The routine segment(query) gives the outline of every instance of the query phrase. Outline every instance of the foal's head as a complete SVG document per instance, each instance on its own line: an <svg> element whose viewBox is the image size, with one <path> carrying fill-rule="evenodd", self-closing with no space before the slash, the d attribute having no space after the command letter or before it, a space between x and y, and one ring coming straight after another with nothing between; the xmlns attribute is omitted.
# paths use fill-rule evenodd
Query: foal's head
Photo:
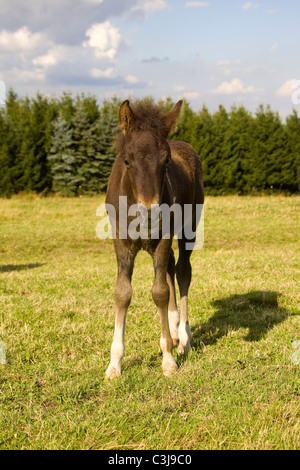
<svg viewBox="0 0 300 470"><path fill-rule="evenodd" d="M159 107L152 104L137 103L132 109L129 104L129 100L125 100L121 106L119 112L119 125L123 134L120 147L120 154L129 177L133 194L138 204L143 204L147 209L151 209L151 205L155 205L160 204L161 200L165 173L171 158L170 148L167 139L170 132L174 130L181 111L182 101L179 101L171 111L164 115L162 115Z"/></svg>

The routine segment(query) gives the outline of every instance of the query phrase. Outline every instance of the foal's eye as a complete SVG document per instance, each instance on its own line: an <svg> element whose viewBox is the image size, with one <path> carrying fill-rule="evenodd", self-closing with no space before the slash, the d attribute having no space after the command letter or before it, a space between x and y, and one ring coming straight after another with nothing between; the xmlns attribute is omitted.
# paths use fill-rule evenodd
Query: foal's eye
<svg viewBox="0 0 300 470"><path fill-rule="evenodd" d="M167 156L165 162L165 166L169 166L168 165L170 161L170 156Z"/></svg>
<svg viewBox="0 0 300 470"><path fill-rule="evenodd" d="M126 167L129 168L130 166L130 164L127 158L125 156L124 159L123 158Z"/></svg>

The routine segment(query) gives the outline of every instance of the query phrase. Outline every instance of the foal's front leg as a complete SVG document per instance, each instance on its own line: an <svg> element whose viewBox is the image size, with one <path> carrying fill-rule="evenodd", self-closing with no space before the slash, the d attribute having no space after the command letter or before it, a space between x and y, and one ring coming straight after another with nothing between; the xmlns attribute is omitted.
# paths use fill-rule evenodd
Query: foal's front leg
<svg viewBox="0 0 300 470"><path fill-rule="evenodd" d="M170 333L168 315L168 308L170 292L169 286L167 280L167 271L170 248L170 240L161 240L153 256L155 274L155 278L152 290L152 297L158 309L161 325L161 333L160 346L163 354L162 371L164 375L168 376L177 370L177 365L172 353L173 343Z"/></svg>
<svg viewBox="0 0 300 470"><path fill-rule="evenodd" d="M115 300L116 310L114 335L111 350L111 360L105 374L105 379L112 379L121 376L121 361L125 352L124 339L126 318L127 310L130 304L132 295L131 279L136 251L128 249L123 245L121 241L117 240L115 242L115 248L117 256L118 266L118 275L115 290Z"/></svg>

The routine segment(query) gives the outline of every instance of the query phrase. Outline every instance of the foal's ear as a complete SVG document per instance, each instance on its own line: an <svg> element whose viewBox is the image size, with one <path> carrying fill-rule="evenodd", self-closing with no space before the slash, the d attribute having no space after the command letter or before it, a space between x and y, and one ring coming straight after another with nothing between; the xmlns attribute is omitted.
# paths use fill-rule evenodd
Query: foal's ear
<svg viewBox="0 0 300 470"><path fill-rule="evenodd" d="M132 129L134 122L134 114L132 110L129 105L129 101L127 100L121 104L119 111L119 126L124 134L127 135Z"/></svg>
<svg viewBox="0 0 300 470"><path fill-rule="evenodd" d="M163 118L164 128L165 126L166 137L171 133L175 131L177 123L181 113L183 102L182 100L179 100L172 110L167 113Z"/></svg>

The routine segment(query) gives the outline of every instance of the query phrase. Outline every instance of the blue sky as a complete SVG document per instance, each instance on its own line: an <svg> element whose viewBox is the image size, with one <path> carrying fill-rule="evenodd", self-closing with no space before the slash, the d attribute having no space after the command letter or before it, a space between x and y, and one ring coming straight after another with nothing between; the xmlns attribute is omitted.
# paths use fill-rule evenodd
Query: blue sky
<svg viewBox="0 0 300 470"><path fill-rule="evenodd" d="M101 100L115 94L121 98L151 95L158 99L169 95L175 100L185 97L194 109L200 109L204 103L213 111L222 103L228 108L233 104L243 104L253 113L260 103L269 104L284 117L297 107L292 101L293 85L296 80L300 80L300 36L299 31L300 3L295 0L259 0L251 2L244 0L218 0L204 1L166 0L1 0L0 39L0 78L8 87L12 86L19 95L34 95L38 90L42 93L60 95L63 90L79 93L91 93Z"/></svg>

